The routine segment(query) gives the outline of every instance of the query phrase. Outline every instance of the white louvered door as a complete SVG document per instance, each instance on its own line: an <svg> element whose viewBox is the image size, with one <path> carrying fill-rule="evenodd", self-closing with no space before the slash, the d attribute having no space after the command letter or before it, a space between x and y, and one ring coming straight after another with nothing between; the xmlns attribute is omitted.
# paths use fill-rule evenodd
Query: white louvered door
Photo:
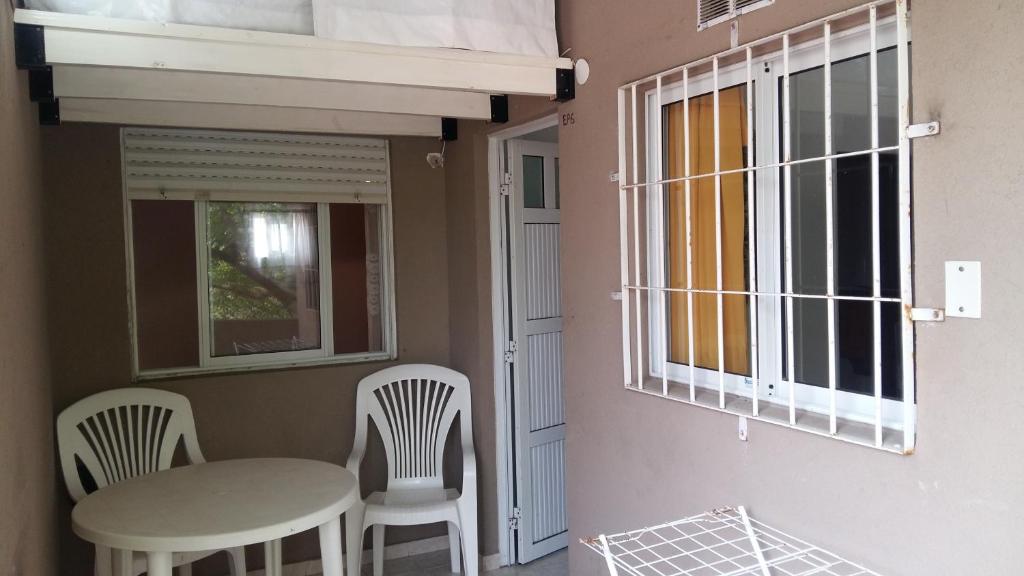
<svg viewBox="0 0 1024 576"><path fill-rule="evenodd" d="M567 524L565 500L565 420L563 394L562 342L562 321L559 260L560 200L557 181L558 163L558 144L516 140L509 142L512 172L511 200L512 212L513 317L515 329L514 376L514 424L516 428L516 507L520 511L517 561L525 563L565 547L567 543Z"/></svg>

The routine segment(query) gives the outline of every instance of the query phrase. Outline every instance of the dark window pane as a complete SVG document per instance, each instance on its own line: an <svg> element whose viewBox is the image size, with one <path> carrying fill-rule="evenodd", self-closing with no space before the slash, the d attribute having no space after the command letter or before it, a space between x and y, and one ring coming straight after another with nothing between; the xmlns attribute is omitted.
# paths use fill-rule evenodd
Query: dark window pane
<svg viewBox="0 0 1024 576"><path fill-rule="evenodd" d="M199 366L199 334L194 203L189 201L149 200L132 200L131 205L134 260L135 306L139 367L143 370Z"/></svg>
<svg viewBox="0 0 1024 576"><path fill-rule="evenodd" d="M825 295L827 290L826 209L825 178L825 166L823 161L791 166L792 191L791 198L793 279L792 292L800 294Z"/></svg>
<svg viewBox="0 0 1024 576"><path fill-rule="evenodd" d="M838 390L868 395L874 395L873 304L869 301L838 301L836 314L838 358ZM902 399L902 360L900 303L886 302L881 305L882 393L885 398L897 400Z"/></svg>
<svg viewBox="0 0 1024 576"><path fill-rule="evenodd" d="M332 283L334 344L336 354L356 353L383 350L381 315L381 272L379 230L380 207L373 205L347 204L331 204L330 209Z"/></svg>
<svg viewBox="0 0 1024 576"><path fill-rule="evenodd" d="M208 210L209 290L211 333L211 355L230 356L314 349L320 348L319 270L317 236L317 211L316 204L209 202Z"/></svg>
<svg viewBox="0 0 1024 576"><path fill-rule="evenodd" d="M794 360L796 371L796 382L823 387L828 387L828 353L827 320L827 301L823 299L793 298L793 313L795 321L794 332Z"/></svg>
<svg viewBox="0 0 1024 576"><path fill-rule="evenodd" d="M523 181L524 203L524 208L544 208L544 158L539 156L523 155Z"/></svg>
<svg viewBox="0 0 1024 576"><path fill-rule="evenodd" d="M871 154L833 160L834 188L830 191L825 188L824 161L792 166L793 269L795 293L823 294L827 291L825 230L827 217L834 220L835 293L844 296L872 296L873 270L872 227L873 223ZM832 64L833 151L837 154L871 149L870 62L867 54ZM863 394L873 394L873 310L870 301L835 301L838 389ZM822 66L793 74L790 82L791 144L794 159L824 155L824 76ZM879 153L879 228L881 296L899 297L898 157L895 152ZM817 386L828 386L827 302L794 300L794 340L797 381ZM900 304L882 303L882 332L883 396L898 399L901 394L901 373ZM897 81L895 49L878 52L880 146L896 145L897 111L896 107ZM824 211L828 193L833 193L833 215ZM782 85L780 79L779 96L782 102Z"/></svg>

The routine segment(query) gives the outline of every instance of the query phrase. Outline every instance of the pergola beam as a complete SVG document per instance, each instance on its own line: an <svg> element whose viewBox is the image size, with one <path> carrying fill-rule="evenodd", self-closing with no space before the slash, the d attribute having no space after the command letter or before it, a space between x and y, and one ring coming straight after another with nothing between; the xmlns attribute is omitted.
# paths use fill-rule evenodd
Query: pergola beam
<svg viewBox="0 0 1024 576"><path fill-rule="evenodd" d="M53 96L63 101L68 98L112 99L219 104L391 113L487 120L491 118L490 96L485 93L400 86L288 78L218 74L204 74L167 70L114 68L56 65L53 69Z"/></svg>
<svg viewBox="0 0 1024 576"><path fill-rule="evenodd" d="M501 94L552 96L556 95L556 70L573 68L570 59L514 55L436 48L419 48L336 41L309 36L107 18L19 9L15 13L15 23L43 26L46 64L90 66L120 69L159 70L362 83Z"/></svg>
<svg viewBox="0 0 1024 576"><path fill-rule="evenodd" d="M440 137L442 120L436 117L405 114L265 106L182 102L77 98L60 98L59 103L59 117L61 122L87 122L154 126L298 132L360 134L364 135Z"/></svg>

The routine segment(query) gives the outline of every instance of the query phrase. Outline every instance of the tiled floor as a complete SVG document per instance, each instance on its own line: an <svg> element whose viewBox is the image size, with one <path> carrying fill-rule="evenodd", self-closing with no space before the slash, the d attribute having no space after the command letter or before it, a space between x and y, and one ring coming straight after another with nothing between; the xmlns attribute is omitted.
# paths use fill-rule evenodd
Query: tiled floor
<svg viewBox="0 0 1024 576"><path fill-rule="evenodd" d="M448 550L415 556L387 561L384 566L384 576L451 576ZM494 571L482 573L481 576L566 576L568 572L568 559L566 550L562 550L526 565L507 567ZM363 566L362 576L372 576L372 566L367 564Z"/></svg>

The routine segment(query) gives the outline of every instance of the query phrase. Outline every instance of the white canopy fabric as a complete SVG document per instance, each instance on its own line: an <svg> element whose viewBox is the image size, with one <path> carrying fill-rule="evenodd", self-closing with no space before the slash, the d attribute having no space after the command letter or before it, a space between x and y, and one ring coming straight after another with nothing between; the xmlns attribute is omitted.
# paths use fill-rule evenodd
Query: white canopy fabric
<svg viewBox="0 0 1024 576"><path fill-rule="evenodd" d="M172 23L309 35L313 34L312 0L25 0L26 7L30 9L76 14Z"/></svg>
<svg viewBox="0 0 1024 576"><path fill-rule="evenodd" d="M28 9L97 16L309 35L338 40L403 46L452 48L504 53L557 57L554 0L25 0Z"/></svg>
<svg viewBox="0 0 1024 576"><path fill-rule="evenodd" d="M558 57L554 0L313 0L316 36L332 39L418 47L438 47L554 57Z"/></svg>

